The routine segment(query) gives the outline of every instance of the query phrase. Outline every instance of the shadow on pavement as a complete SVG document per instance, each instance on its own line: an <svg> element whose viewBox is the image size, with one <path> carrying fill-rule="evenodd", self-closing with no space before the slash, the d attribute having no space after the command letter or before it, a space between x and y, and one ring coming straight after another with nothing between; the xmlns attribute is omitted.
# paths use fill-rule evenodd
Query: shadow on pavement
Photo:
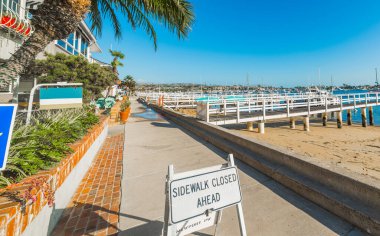
<svg viewBox="0 0 380 236"><path fill-rule="evenodd" d="M178 128L169 123L152 122L151 121L151 125L158 127L169 128Z"/></svg>

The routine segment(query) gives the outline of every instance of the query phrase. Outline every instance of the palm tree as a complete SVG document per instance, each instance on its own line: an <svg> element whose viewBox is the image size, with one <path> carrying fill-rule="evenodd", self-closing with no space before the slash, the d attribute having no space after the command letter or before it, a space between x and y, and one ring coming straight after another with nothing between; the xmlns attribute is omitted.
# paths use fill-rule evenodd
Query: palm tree
<svg viewBox="0 0 380 236"><path fill-rule="evenodd" d="M119 12L123 14L132 28L142 27L153 40L155 49L157 49L157 36L151 21L152 19L162 24L171 31L176 33L179 38L186 37L191 28L194 17L192 10L192 6L188 0L82 0L44 0L37 10L30 11L33 15L31 22L35 28L34 32L10 58L0 66L0 87L5 87L9 85L11 81L27 69L38 53L43 51L46 46L54 40L67 38L70 33L74 32L81 21L85 18L87 13L90 21L92 24L91 29L100 35L103 23L103 18L110 20L114 28L115 36L119 38L121 35L121 28Z"/></svg>
<svg viewBox="0 0 380 236"><path fill-rule="evenodd" d="M122 85L128 87L129 91L129 95L133 94L135 90L136 85L136 81L134 79L131 75L127 75L124 79L124 82L123 80Z"/></svg>
<svg viewBox="0 0 380 236"><path fill-rule="evenodd" d="M119 66L123 66L123 63L118 59L124 59L125 57L125 56L122 52L114 50L109 49L109 51L114 58L112 62L111 63L113 73L117 76L117 78L114 82L116 85L118 81L119 81L117 67ZM111 88L110 85L107 89L107 94L106 96L107 98L111 91Z"/></svg>
<svg viewBox="0 0 380 236"><path fill-rule="evenodd" d="M119 66L123 66L123 63L118 59L124 59L125 57L125 56L122 52L114 50L112 50L110 49L109 51L114 58L112 62L111 63L112 69L115 74L119 73L117 71L117 67Z"/></svg>

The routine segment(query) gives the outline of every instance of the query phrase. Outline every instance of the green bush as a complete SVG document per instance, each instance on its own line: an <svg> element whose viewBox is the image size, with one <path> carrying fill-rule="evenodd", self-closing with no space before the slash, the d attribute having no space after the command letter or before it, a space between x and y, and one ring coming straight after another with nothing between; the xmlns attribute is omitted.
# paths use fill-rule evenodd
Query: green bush
<svg viewBox="0 0 380 236"><path fill-rule="evenodd" d="M99 118L88 108L82 109L70 109L50 111L41 111L34 115L29 126L21 119L17 119L12 137L6 171L5 169L0 177L0 185L4 186L14 182L18 181L26 176L34 174L41 170L49 169L56 164L72 150L69 145L83 137L92 126L99 122Z"/></svg>
<svg viewBox="0 0 380 236"><path fill-rule="evenodd" d="M123 112L128 108L130 107L131 103L129 100L125 100L127 101L123 101L120 106L120 111Z"/></svg>

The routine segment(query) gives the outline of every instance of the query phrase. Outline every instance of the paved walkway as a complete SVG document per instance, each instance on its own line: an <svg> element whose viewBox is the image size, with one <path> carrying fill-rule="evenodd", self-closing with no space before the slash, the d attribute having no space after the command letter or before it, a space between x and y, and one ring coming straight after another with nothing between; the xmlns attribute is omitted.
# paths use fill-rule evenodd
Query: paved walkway
<svg viewBox="0 0 380 236"><path fill-rule="evenodd" d="M118 215L120 206L120 189L122 170L122 159L124 134L117 131L116 127L110 130L110 135L106 140L99 152L90 169L78 188L71 202L65 210L52 235L111 235L118 233L118 223L119 219Z"/></svg>
<svg viewBox="0 0 380 236"><path fill-rule="evenodd" d="M206 143L175 125L149 112L144 114L145 108L133 101L133 115L125 126L125 146L123 162L122 195L120 212L119 235L144 236L153 236L160 235L163 226L164 204L165 199L164 190L168 164L174 164L175 172L181 172L214 165L226 162L225 158L227 154ZM243 209L247 227L248 235L359 235L361 234L351 225L305 199L297 195L271 179L263 175L242 163L237 162L243 196ZM237 216L235 208L228 208L223 211L222 221L218 230L218 235L239 235ZM213 228L194 234L197 235L209 235L213 233Z"/></svg>

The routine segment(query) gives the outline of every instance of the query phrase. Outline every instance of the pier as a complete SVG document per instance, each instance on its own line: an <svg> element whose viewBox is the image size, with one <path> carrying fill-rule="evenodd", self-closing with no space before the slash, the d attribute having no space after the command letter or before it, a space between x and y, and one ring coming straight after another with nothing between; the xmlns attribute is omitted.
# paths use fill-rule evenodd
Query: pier
<svg viewBox="0 0 380 236"><path fill-rule="evenodd" d="M294 128L296 119L302 119L304 123L304 131L310 131L309 119L313 116L321 116L323 125L325 126L329 114L337 119L337 127L342 129L343 123L343 111L347 111L347 125L351 125L351 111L359 109L362 115L362 126L373 125L374 123L373 107L379 105L380 97L378 92L371 92L367 93L345 94L338 95L309 93L275 94L223 95L212 95L208 96L181 94L171 94L151 96L146 95L145 100L155 103L163 107L172 109L187 108L197 108L197 118L215 125L222 125L242 123L247 123L247 130L253 130L253 122L257 122L258 129L260 133L264 133L265 125L265 121L288 118L290 128ZM367 122L367 108L369 112L369 122Z"/></svg>
<svg viewBox="0 0 380 236"><path fill-rule="evenodd" d="M271 98L260 101L260 100L251 99L232 101L224 100L215 102L211 101L203 103L198 103L197 112L197 118L208 122L217 125L240 123L247 123L247 127L252 125L248 122L258 122L259 133L264 133L264 127L265 121L286 118L290 118L290 128L294 128L295 117L302 117L304 124L304 131L310 131L309 118L314 115L321 115L326 121L328 113L336 113L337 127L342 129L342 112L347 110L347 117L348 125L351 125L351 110L357 109L361 109L362 119L362 126L366 128L367 124L366 109L369 109L369 121L370 125L374 125L373 106L379 106L379 93L363 93L361 94L356 94L321 96L320 95L310 96L306 98L300 97Z"/></svg>

